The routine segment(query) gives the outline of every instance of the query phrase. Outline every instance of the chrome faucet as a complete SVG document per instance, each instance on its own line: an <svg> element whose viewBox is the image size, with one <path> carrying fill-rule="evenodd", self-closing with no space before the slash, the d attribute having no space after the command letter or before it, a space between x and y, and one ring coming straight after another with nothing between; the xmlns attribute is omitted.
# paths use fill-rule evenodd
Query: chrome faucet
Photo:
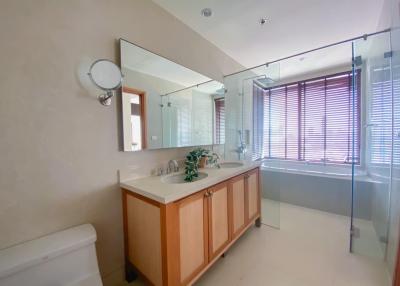
<svg viewBox="0 0 400 286"><path fill-rule="evenodd" d="M179 170L179 166L177 161L175 160L169 160L168 165L167 173L178 172Z"/></svg>

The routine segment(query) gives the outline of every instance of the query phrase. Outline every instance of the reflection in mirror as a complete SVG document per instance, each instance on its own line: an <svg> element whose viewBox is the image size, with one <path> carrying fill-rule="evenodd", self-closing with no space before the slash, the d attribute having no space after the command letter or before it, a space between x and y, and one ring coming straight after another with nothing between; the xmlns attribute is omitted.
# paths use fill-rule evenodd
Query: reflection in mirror
<svg viewBox="0 0 400 286"><path fill-rule="evenodd" d="M171 93L162 97L163 144L163 148L204 145L224 144L224 133L225 129L224 112L224 89L221 83L214 81L213 81L191 88Z"/></svg>
<svg viewBox="0 0 400 286"><path fill-rule="evenodd" d="M155 149L207 145L218 144L224 144L225 121L224 116L224 90L223 85L189 69L139 47L127 41L121 39L121 68L124 78L122 92L122 99L124 147L124 151L136 151L144 149Z"/></svg>
<svg viewBox="0 0 400 286"><path fill-rule="evenodd" d="M123 87L122 92L122 104L123 114L126 114L123 119L124 137L124 145L125 151L137 151L146 148L146 127L144 118L146 117L145 105L146 97L145 92L131 88L127 87Z"/></svg>

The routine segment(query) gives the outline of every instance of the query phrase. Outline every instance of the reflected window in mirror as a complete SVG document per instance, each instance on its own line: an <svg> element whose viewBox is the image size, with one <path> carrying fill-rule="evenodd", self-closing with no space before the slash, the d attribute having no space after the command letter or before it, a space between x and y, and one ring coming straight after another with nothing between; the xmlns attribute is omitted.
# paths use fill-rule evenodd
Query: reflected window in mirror
<svg viewBox="0 0 400 286"><path fill-rule="evenodd" d="M215 98L214 100L215 120L214 124L215 126L214 131L215 129L215 141L214 139L215 144L224 144L225 142L225 100L222 96L222 98Z"/></svg>
<svg viewBox="0 0 400 286"><path fill-rule="evenodd" d="M124 151L137 151L146 148L146 129L145 112L146 114L145 105L145 92L137 89L127 87L123 87L122 92L122 102L124 113L123 111L124 116L123 120L124 134L128 134L124 138Z"/></svg>

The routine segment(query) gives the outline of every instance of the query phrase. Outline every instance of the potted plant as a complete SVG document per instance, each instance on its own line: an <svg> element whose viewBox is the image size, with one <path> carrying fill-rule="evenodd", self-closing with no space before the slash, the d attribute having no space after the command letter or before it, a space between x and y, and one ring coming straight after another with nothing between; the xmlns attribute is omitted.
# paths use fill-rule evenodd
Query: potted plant
<svg viewBox="0 0 400 286"><path fill-rule="evenodd" d="M206 166L207 162L215 163L218 158L218 155L214 153L211 154L211 151L203 148L196 148L187 154L185 164L185 181L191 182L196 178L198 177L198 170L199 168L203 168Z"/></svg>

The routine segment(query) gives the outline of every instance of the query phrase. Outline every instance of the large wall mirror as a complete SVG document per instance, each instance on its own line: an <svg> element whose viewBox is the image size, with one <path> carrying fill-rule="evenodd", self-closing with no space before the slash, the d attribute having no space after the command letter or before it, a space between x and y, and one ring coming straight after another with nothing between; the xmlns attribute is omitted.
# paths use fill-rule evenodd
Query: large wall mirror
<svg viewBox="0 0 400 286"><path fill-rule="evenodd" d="M145 149L155 149L220 144L224 144L225 137L224 90L223 84L212 80L198 73L135 45L121 38L120 42L121 54L121 69L124 76L122 89L123 145L124 151L137 151Z"/></svg>

